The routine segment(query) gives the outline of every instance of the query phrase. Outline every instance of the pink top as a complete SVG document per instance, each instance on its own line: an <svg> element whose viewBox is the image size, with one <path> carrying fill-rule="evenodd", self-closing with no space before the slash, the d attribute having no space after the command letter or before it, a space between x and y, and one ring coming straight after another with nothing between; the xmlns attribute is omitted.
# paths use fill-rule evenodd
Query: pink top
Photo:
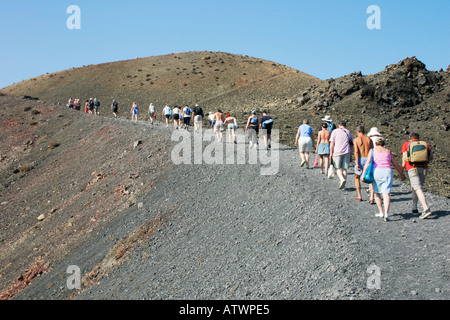
<svg viewBox="0 0 450 320"><path fill-rule="evenodd" d="M391 152L376 152L375 149L373 149L374 169L386 169L391 168L390 161L391 163Z"/></svg>

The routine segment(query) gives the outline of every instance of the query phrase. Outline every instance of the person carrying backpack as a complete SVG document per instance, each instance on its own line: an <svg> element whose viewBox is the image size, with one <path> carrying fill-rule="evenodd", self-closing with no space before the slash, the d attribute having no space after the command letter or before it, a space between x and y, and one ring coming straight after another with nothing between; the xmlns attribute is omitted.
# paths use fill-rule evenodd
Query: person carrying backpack
<svg viewBox="0 0 450 320"><path fill-rule="evenodd" d="M202 108L197 104L196 103L194 110L193 109L194 115L194 130L197 132L201 127L204 115Z"/></svg>
<svg viewBox="0 0 450 320"><path fill-rule="evenodd" d="M89 101L88 113L91 114L93 113L94 107L94 101L91 97Z"/></svg>
<svg viewBox="0 0 450 320"><path fill-rule="evenodd" d="M116 100L115 99L112 101L111 108L112 112L115 118L117 118L118 108L118 104Z"/></svg>
<svg viewBox="0 0 450 320"><path fill-rule="evenodd" d="M424 141L420 141L420 135L416 132L411 132L409 135L409 141L404 143L401 150L402 156L402 167L407 171L411 186L413 207L412 212L414 214L419 213L417 207L419 200L422 206L423 212L419 218L424 219L431 215L431 211L426 201L425 195L422 189L427 175L428 163L433 160L433 154L429 145Z"/></svg>
<svg viewBox="0 0 450 320"><path fill-rule="evenodd" d="M98 98L94 98L94 115L100 115L99 109L100 105L100 102L96 99Z"/></svg>
<svg viewBox="0 0 450 320"><path fill-rule="evenodd" d="M267 149L271 149L271 133L274 121L273 120L268 114L267 111L263 111L262 117L260 119L259 123L259 127L261 134L264 138L264 142Z"/></svg>
<svg viewBox="0 0 450 320"><path fill-rule="evenodd" d="M248 131L249 147L249 148L256 147L257 147L258 143L257 138L259 126L258 125L258 118L256 114L256 110L253 110L250 116L247 121L247 125L246 126L245 131Z"/></svg>
<svg viewBox="0 0 450 320"><path fill-rule="evenodd" d="M183 110L183 115L184 127L187 131L189 127L191 119L192 111L188 105L186 105Z"/></svg>

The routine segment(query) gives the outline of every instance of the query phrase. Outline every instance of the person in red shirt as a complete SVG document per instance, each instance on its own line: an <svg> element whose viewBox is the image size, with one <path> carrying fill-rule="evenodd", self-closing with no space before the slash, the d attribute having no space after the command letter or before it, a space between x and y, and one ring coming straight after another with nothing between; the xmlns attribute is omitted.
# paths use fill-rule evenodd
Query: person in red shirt
<svg viewBox="0 0 450 320"><path fill-rule="evenodd" d="M401 151L402 155L402 167L407 171L410 181L411 188L412 194L413 208L412 213L418 213L417 205L418 205L419 200L421 204L424 211L420 217L422 219L424 219L431 215L431 211L426 201L425 195L422 189L425 179L427 172L428 167L428 163L417 164L413 165L407 160L407 153L409 145L411 141L416 141L420 139L420 135L415 132L411 132L409 136L409 141L405 142L402 147ZM428 144L429 158L430 162L433 158L432 150Z"/></svg>

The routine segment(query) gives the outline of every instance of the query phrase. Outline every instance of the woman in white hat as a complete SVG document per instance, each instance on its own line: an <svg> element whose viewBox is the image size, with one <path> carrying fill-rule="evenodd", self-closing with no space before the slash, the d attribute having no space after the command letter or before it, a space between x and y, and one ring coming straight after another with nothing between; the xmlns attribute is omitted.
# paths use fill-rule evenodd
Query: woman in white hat
<svg viewBox="0 0 450 320"><path fill-rule="evenodd" d="M373 142L373 146L376 146L376 142L382 139L382 135L381 135L376 127L372 127L367 135L372 141ZM372 184L369 184L369 189L370 197L369 202L370 204L374 204L375 203L374 196L375 196L374 191Z"/></svg>
<svg viewBox="0 0 450 320"><path fill-rule="evenodd" d="M376 127L372 127L367 135L367 136L371 138L372 141L374 146L375 146L377 141L382 138L382 135L381 135Z"/></svg>

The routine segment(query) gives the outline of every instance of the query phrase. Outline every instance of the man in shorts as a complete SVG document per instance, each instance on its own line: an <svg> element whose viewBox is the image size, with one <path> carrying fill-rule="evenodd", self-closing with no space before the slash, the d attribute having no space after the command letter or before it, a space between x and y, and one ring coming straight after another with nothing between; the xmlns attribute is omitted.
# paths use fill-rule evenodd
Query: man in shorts
<svg viewBox="0 0 450 320"><path fill-rule="evenodd" d="M355 162L355 186L357 194L356 201L362 201L361 188L361 182L360 182L363 169L366 163L369 152L373 147L373 144L371 139L365 135L365 128L361 125L356 129L356 133L357 137L353 141L354 152ZM371 199L373 202L373 195Z"/></svg>
<svg viewBox="0 0 450 320"><path fill-rule="evenodd" d="M197 104L196 104L193 111L194 113L194 129L196 132L200 130L201 128L204 115L202 108Z"/></svg>
<svg viewBox="0 0 450 320"><path fill-rule="evenodd" d="M410 142L420 140L420 135L415 132L411 132L409 136L409 141L405 142L402 147L401 151L402 155L402 167L407 171L409 178L411 187L413 207L412 212L414 214L419 213L417 207L419 200L424 211L419 218L424 219L431 215L431 211L428 205L426 200L425 195L422 189L424 184L427 173L428 163L419 163L413 164L408 161L408 155L407 155ZM427 145L429 156L430 162L433 158L433 154L429 145Z"/></svg>
<svg viewBox="0 0 450 320"><path fill-rule="evenodd" d="M339 177L340 181L339 189L345 190L345 186L347 177L347 171L349 167L351 160L351 155L353 144L353 139L350 131L346 129L346 122L343 120L339 122L339 127L333 131L330 137L330 159L333 161L337 176Z"/></svg>
<svg viewBox="0 0 450 320"><path fill-rule="evenodd" d="M219 108L214 115L213 122L215 121L214 128L214 130L216 134L217 139L220 143L222 140L223 132L224 128L223 123L225 119L223 113Z"/></svg>
<svg viewBox="0 0 450 320"><path fill-rule="evenodd" d="M303 124L299 126L295 141L295 146L299 146L300 157L302 162L300 166L303 167L306 163L306 168L309 169L309 157L314 141L312 129L309 125L309 121L307 119L303 119Z"/></svg>
<svg viewBox="0 0 450 320"><path fill-rule="evenodd" d="M167 104L162 111L162 115L165 120L166 124L166 128L169 127L169 120L172 116L172 110Z"/></svg>

